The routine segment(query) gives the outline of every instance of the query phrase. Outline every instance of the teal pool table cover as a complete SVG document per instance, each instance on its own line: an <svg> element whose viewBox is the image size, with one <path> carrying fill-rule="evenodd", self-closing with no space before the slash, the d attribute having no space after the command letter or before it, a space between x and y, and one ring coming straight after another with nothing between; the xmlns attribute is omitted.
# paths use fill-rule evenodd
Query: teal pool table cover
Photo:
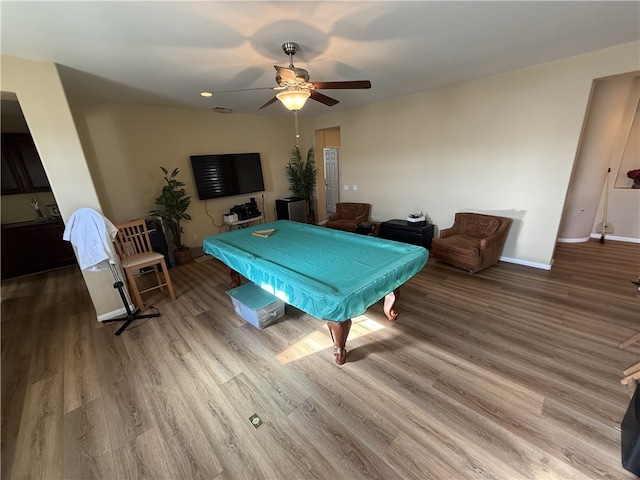
<svg viewBox="0 0 640 480"><path fill-rule="evenodd" d="M314 317L325 320L342 321L364 314L367 308L403 284L422 269L426 263L429 251L423 247L286 220L277 221L207 237L203 242L203 249L246 278L293 306ZM274 233L267 238L253 235L254 230L275 229Z"/></svg>

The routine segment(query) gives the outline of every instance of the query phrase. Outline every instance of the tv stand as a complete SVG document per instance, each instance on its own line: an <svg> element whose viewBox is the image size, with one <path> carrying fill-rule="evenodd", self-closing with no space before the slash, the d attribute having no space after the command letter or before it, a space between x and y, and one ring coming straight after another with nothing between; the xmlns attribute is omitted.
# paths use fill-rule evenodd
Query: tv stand
<svg viewBox="0 0 640 480"><path fill-rule="evenodd" d="M264 217L261 213L261 215L254 217L242 220L226 223L225 224L229 226L229 230L232 230L233 227L243 228L248 227L259 221L264 224Z"/></svg>

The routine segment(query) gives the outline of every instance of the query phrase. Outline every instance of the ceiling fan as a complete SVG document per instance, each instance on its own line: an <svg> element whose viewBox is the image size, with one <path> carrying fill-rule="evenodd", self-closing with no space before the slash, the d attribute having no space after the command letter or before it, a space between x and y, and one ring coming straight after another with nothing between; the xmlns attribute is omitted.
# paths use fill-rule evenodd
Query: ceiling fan
<svg viewBox="0 0 640 480"><path fill-rule="evenodd" d="M293 56L299 50L299 45L294 42L285 42L282 46L283 51L289 56L289 67L284 67L275 65L277 86L216 92L212 93L225 93L242 91L267 89L279 91L274 97L261 106L259 110L269 106L279 100L290 110L299 110L309 98L328 106L336 105L339 101L317 91L321 89L371 89L371 82L367 80L320 82L309 82L309 72L303 68L295 67L293 63Z"/></svg>

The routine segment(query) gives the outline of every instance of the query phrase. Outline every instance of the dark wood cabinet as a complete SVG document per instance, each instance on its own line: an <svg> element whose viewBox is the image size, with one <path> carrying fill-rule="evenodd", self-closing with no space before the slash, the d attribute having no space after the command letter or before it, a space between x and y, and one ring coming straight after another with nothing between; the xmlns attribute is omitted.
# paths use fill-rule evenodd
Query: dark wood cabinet
<svg viewBox="0 0 640 480"><path fill-rule="evenodd" d="M8 148L3 139L2 144L1 173L1 191L2 195L25 193L25 189L19 173L17 169L17 163L13 159L13 153Z"/></svg>
<svg viewBox="0 0 640 480"><path fill-rule="evenodd" d="M47 220L16 223L2 226L2 253L1 274L2 280L39 272L74 264L77 262L74 251L70 243L63 240L64 225L61 220Z"/></svg>
<svg viewBox="0 0 640 480"><path fill-rule="evenodd" d="M1 175L2 195L52 191L48 179L32 138L29 134L15 133L2 133L2 155L1 162L2 166Z"/></svg>

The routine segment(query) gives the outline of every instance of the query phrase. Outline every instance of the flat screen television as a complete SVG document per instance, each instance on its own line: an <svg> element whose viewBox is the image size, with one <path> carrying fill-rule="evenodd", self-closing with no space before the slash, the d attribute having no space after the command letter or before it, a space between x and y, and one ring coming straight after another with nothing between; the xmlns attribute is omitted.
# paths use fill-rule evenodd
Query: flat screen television
<svg viewBox="0 0 640 480"><path fill-rule="evenodd" d="M264 183L259 153L236 153L230 154L190 155L192 169L195 181L198 198L202 200L232 196L264 191Z"/></svg>

